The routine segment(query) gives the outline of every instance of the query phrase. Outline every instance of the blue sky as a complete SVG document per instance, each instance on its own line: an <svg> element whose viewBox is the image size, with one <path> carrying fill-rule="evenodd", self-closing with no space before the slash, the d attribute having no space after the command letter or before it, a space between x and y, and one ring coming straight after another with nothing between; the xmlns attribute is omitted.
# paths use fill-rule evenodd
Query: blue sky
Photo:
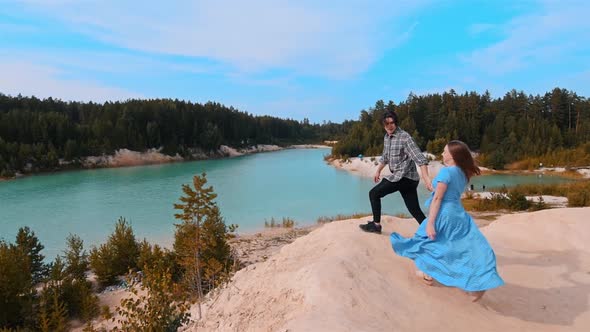
<svg viewBox="0 0 590 332"><path fill-rule="evenodd" d="M420 95L454 89L458 92L489 90L495 98L514 88L533 94L543 93L557 86L572 90L585 97L590 96L590 1L561 0L475 1L346 1L219 0L201 1L22 0L0 0L0 92L7 94L102 102L132 98L175 98L199 102L215 101L247 112L315 122L357 119L361 110L372 107L378 99L404 101L410 92Z"/></svg>

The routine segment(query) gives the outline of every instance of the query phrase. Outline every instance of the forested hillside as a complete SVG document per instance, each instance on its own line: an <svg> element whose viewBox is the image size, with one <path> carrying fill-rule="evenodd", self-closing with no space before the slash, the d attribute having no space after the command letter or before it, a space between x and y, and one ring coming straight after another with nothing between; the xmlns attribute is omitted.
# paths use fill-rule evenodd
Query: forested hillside
<svg viewBox="0 0 590 332"><path fill-rule="evenodd" d="M483 164L500 170L508 163L529 158L559 154L566 150L570 150L590 141L590 101L574 92L563 89L556 88L550 92L535 96L512 90L500 98L492 99L489 93L480 94L473 92L460 95L451 90L442 94L431 94L420 96L410 94L406 100L397 104L378 101L373 108L361 111L360 117L345 137L333 148L334 156L379 155L382 150L384 132L381 121L383 115L386 110L396 110L400 118L399 126L411 134L415 138L422 149L438 154L450 139L459 139L466 142L471 148L482 153L480 160ZM580 149L589 153L588 149Z"/></svg>
<svg viewBox="0 0 590 332"><path fill-rule="evenodd" d="M191 157L192 152L197 151L207 154L217 150L221 144L237 147L259 144L275 144L316 143L325 140L337 140L346 131L343 125L330 123L311 124L306 120L301 122L268 116L256 116L213 102L202 104L167 99L145 100L131 100L123 102L92 103L66 102L50 98L42 100L34 97L13 97L0 94L0 176L13 176L15 172L33 172L60 168L59 160L75 161L81 157L108 154L122 148L138 151L163 147L162 152L170 155L179 154L184 157Z"/></svg>
<svg viewBox="0 0 590 332"><path fill-rule="evenodd" d="M480 160L484 165L499 169L512 162L545 159L561 160L577 147L579 151L588 151L582 144L590 141L590 100L565 89L556 88L542 95L530 95L513 90L494 100L488 92L481 94L471 92L460 95L453 91L419 96L412 94L400 103L377 101L374 107L362 111L358 120L337 123L310 124L308 120L298 121L267 116L256 116L213 102L202 104L166 99L97 103L64 102L50 98L42 100L34 97L10 96L0 94L0 176L9 177L18 172L35 172L61 168L59 160L75 163L82 157L114 153L118 149L125 148L136 151L144 151L151 148L162 148L162 152L169 155L179 154L189 159L196 150L207 155L216 151L222 144L237 147L259 144L278 144L315 143L327 140L339 140L333 150L333 156L379 155L383 142L382 114L387 110L395 110L400 116L400 127L413 135L422 149L438 154L450 139L460 139L482 154ZM580 158L581 163L589 158Z"/></svg>

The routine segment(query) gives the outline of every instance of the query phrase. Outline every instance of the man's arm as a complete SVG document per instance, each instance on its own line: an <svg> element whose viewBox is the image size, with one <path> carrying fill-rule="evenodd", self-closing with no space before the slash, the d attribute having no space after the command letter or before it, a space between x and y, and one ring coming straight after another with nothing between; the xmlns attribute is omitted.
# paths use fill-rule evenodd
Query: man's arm
<svg viewBox="0 0 590 332"><path fill-rule="evenodd" d="M415 142L410 136L407 142L407 148L408 154L413 161L419 166L421 171L420 174L421 179L424 183L425 187L430 191L434 191L431 183L431 179L429 175L428 166L428 159L424 155Z"/></svg>
<svg viewBox="0 0 590 332"><path fill-rule="evenodd" d="M420 167L421 173L420 171L421 179L428 190L432 192L433 191L433 187L431 181L432 181L430 177L428 169L428 165L421 165Z"/></svg>
<svg viewBox="0 0 590 332"><path fill-rule="evenodd" d="M382 155L379 161L379 165L374 175L374 181L375 183L379 182L381 172L385 166L389 163L388 156L389 145L386 139L384 137L384 143Z"/></svg>
<svg viewBox="0 0 590 332"><path fill-rule="evenodd" d="M380 163L376 172L374 175L374 181L375 183L379 182L381 172L385 166L387 164L383 163Z"/></svg>
<svg viewBox="0 0 590 332"><path fill-rule="evenodd" d="M382 155L379 161L382 164L388 164L389 162L388 155L389 157L389 152L388 150L390 149L389 144L389 142L384 138L383 150Z"/></svg>

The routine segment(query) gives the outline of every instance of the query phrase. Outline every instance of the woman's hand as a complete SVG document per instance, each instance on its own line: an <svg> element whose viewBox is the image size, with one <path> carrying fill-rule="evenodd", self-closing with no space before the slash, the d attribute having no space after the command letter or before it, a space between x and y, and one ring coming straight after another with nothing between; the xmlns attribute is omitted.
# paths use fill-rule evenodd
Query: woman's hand
<svg viewBox="0 0 590 332"><path fill-rule="evenodd" d="M426 229L426 233L429 239L431 240L435 240L436 236L436 232L434 222L432 222L428 221L427 224Z"/></svg>

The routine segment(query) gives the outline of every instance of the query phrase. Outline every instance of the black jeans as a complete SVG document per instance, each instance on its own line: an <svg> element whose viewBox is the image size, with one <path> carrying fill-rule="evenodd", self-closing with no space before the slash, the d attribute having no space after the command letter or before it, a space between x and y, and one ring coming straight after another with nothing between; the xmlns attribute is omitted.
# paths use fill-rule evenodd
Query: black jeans
<svg viewBox="0 0 590 332"><path fill-rule="evenodd" d="M417 192L417 188L419 181L412 180L405 177L396 182L391 182L383 178L382 181L370 190L369 195L373 216L373 222L380 222L381 216L381 198L389 194L399 191L409 212L416 220L420 225L426 217L422 211L419 204Z"/></svg>

